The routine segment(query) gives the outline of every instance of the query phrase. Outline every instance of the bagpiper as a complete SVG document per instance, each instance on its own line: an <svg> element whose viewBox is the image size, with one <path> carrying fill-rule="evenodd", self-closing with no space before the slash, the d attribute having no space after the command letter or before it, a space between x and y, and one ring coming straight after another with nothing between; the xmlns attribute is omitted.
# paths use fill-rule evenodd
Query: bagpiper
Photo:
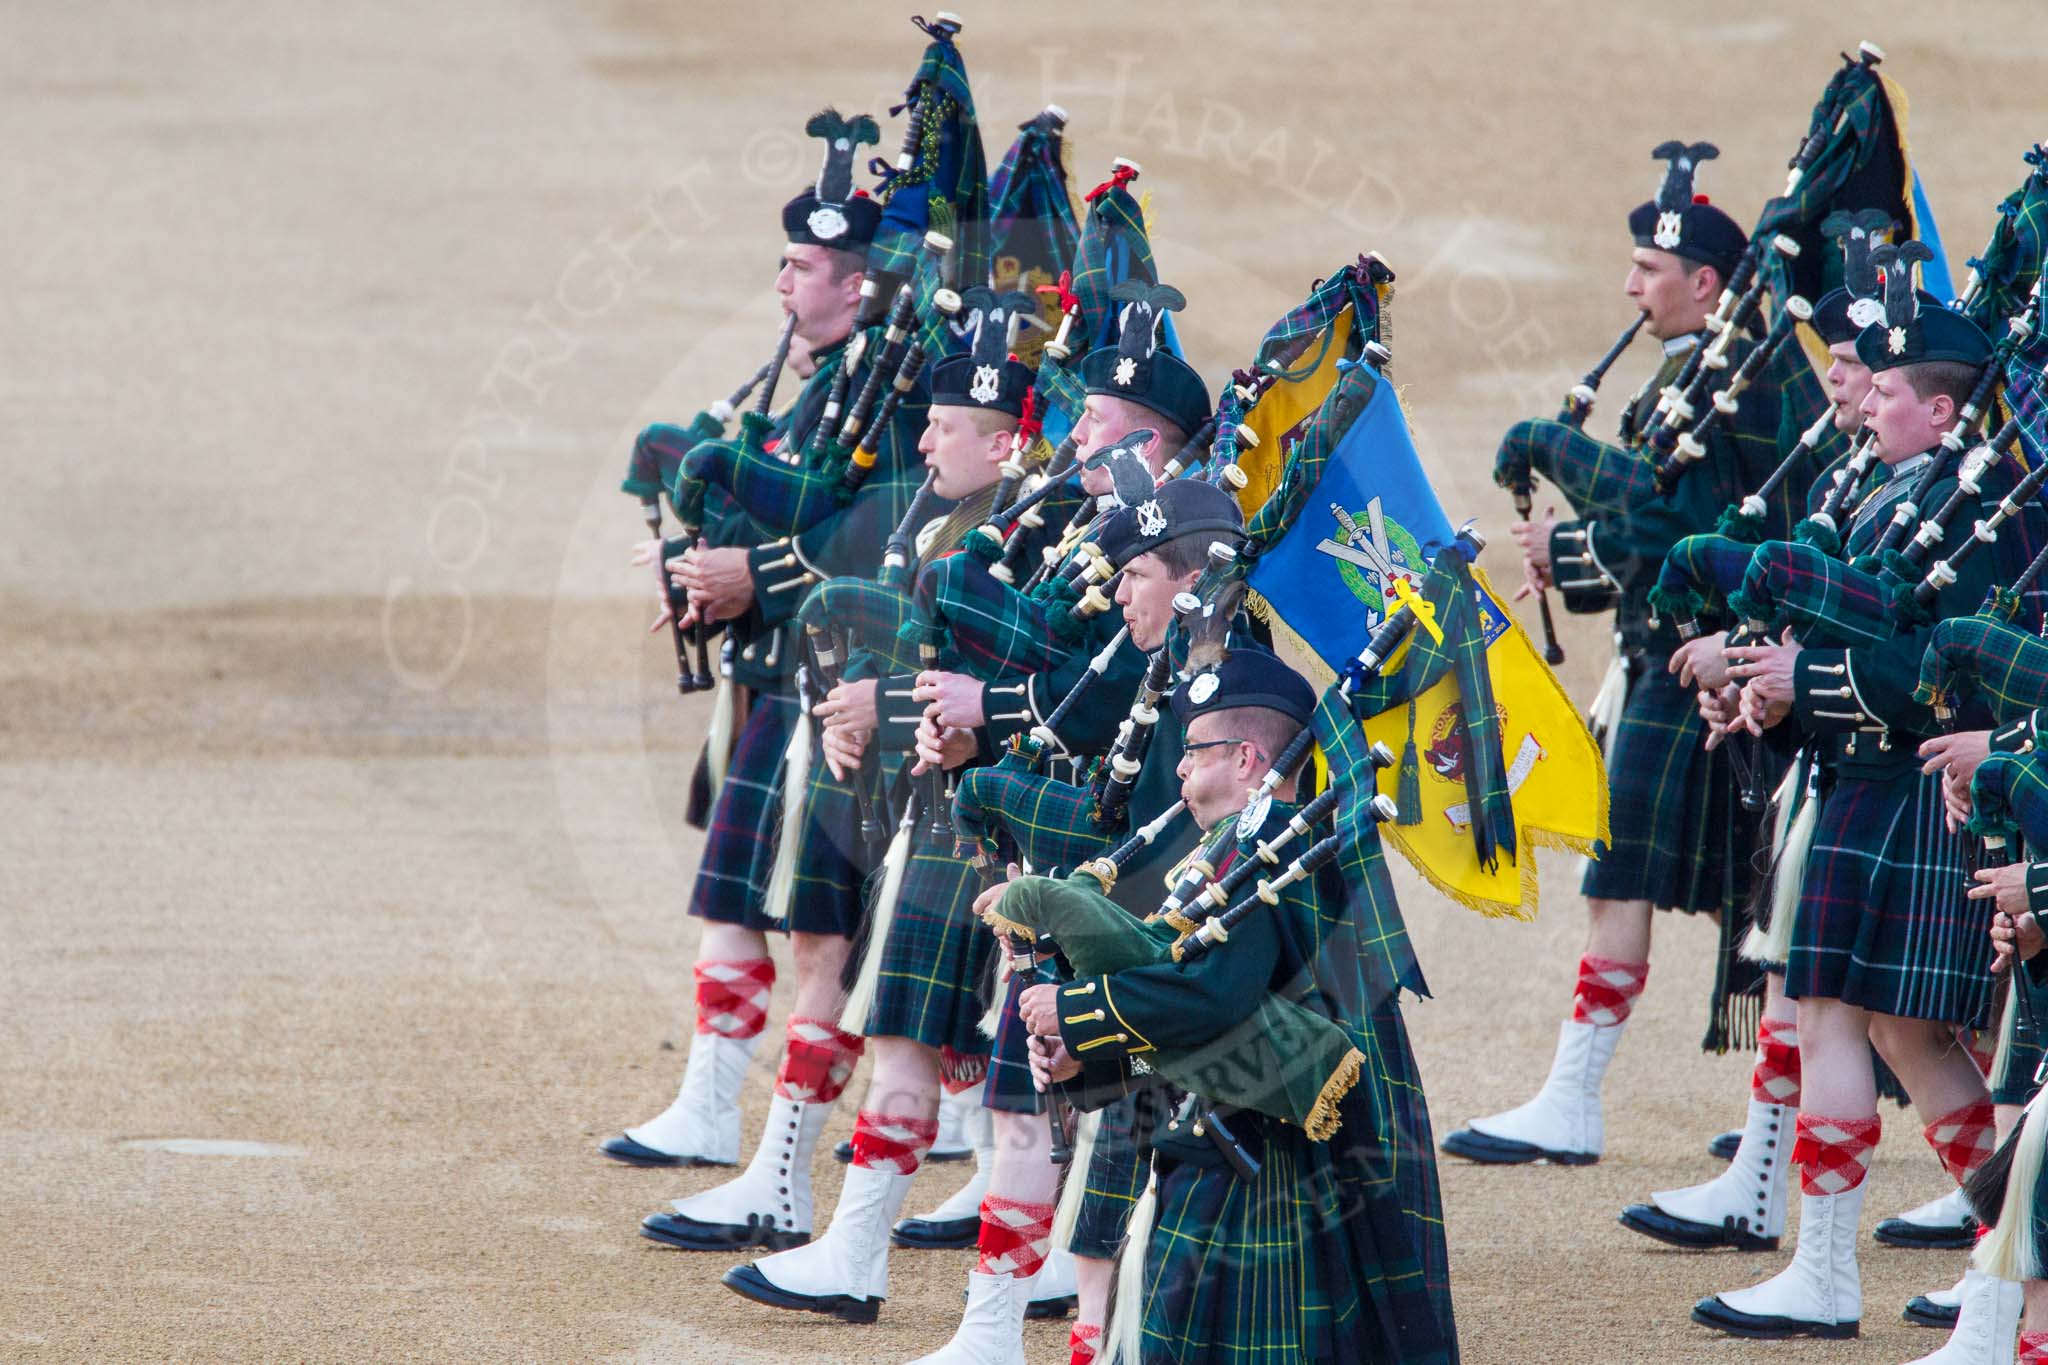
<svg viewBox="0 0 2048 1365"><path fill-rule="evenodd" d="M1650 609L1649 598L1670 547L1683 536L1712 529L1722 510L1765 482L1825 406L1819 385L1805 361L1780 349L1755 373L1734 414L1700 439L1703 451L1667 491L1656 482L1658 402L1702 347L1716 347L1738 369L1755 342L1708 329L1750 243L1730 215L1693 191L1696 167L1719 154L1710 143L1666 142L1653 153L1667 165L1657 195L1628 214L1633 250L1623 289L1664 352L1658 371L1622 412L1618 445L1599 442L1582 433L1583 408L1555 420L1524 421L1508 432L1497 458L1497 479L1524 487L1531 468L1564 489L1579 515L1570 522L1547 518L1516 523L1530 591L1556 586L1570 611L1614 612L1618 654L1602 699L1621 699L1617 709L1596 702L1596 719L1605 719L1612 836L1605 855L1589 865L1582 882L1590 917L1587 944L1549 1074L1535 1098L1513 1110L1473 1121L1444 1140L1444 1151L1487 1163L1592 1163L1604 1152L1602 1082L1648 973L1653 907L1719 916L1722 946L1708 1044L1721 1048L1736 1032L1732 1000L1747 988L1735 953L1750 882L1753 833L1738 809L1738 783L1725 754L1702 749L1706 731L1680 673L1686 664L1674 622ZM1823 449L1782 484L1765 511L1769 535L1787 535L1806 487L1833 452Z"/></svg>
<svg viewBox="0 0 2048 1365"><path fill-rule="evenodd" d="M695 974L698 1023L681 1087L667 1111L604 1145L608 1155L637 1164L732 1165L739 1152L739 1092L764 1028L774 966L766 951L766 933L788 932L799 979L769 1114L751 1164L733 1181L680 1200L642 1223L644 1236L697 1250L801 1241L811 1232L809 1154L862 1052L861 1039L837 1027L841 973L857 923L858 899L844 897L771 907L771 889L782 822L784 757L799 718L795 682L801 647L794 618L804 589L836 573L872 572L878 548L909 502L924 407L921 387L868 436L877 469L853 497L785 536L761 533L790 519L786 486L819 470L826 412L835 394L860 391L881 348L874 328L850 358L867 256L882 215L877 203L852 189L852 159L859 145L877 140L874 122L827 112L811 122L827 146L818 182L788 202L781 215L787 243L776 284L792 336L804 341L818 366L782 423L693 448L678 471L677 507L702 505L701 461L724 471L724 489L740 515L724 519L720 541L689 544L672 566L687 595L692 623L726 623L733 679L749 698L723 785L717 794L689 911L704 922Z"/></svg>
<svg viewBox="0 0 2048 1365"><path fill-rule="evenodd" d="M1216 872L1208 887L1240 886L1243 899L1227 909L1196 899L1187 911L1154 912L1144 926L1157 940L1133 965L1026 990L1019 1005L1033 1034L1037 1077L1086 1097L1157 1083L1169 1057L1175 1077L1214 1078L1182 1101L1149 1142L1155 1211L1139 1262L1127 1258L1118 1317L1134 1324L1140 1360L1285 1357L1330 1360L1450 1361L1456 1357L1427 1127L1390 975L1366 941L1398 913L1381 870L1368 904L1357 904L1328 873L1304 872L1335 840L1314 840L1336 794L1308 806L1292 771L1268 786L1261 775L1280 771L1316 708L1316 692L1274 654L1243 647L1178 683L1170 702L1184 735L1176 768L1182 801L1206 836L1201 856ZM991 914L1042 922L1049 910L1094 932L1106 919L1128 936L1140 933L1083 871L1066 880L1017 882ZM1410 1193L1428 1189L1420 1209Z"/></svg>
<svg viewBox="0 0 2048 1365"><path fill-rule="evenodd" d="M1884 1057L1920 1110L1929 1143L1959 1185L1991 1150L1992 1114L1982 1075L1954 1032L1982 1022L1990 995L1981 967L1981 927L1971 922L1963 892L1963 842L1944 827L1939 779L1920 772L1917 744L1935 729L1929 708L1913 699L1929 631L1917 622L1888 637L1839 648L1827 612L1790 642L1734 647L1732 675L1742 682L1741 725L1756 735L1790 720L1812 745L1821 772L1786 966L1785 993L1797 1002L1802 1079L1793 1158L1803 1192L1798 1243L1791 1268L1764 1283L1700 1301L1694 1320L1741 1336L1854 1336L1862 1313L1855 1241L1869 1163L1880 1129L1869 1047ZM1872 379L1862 407L1882 469L1846 529L1841 550L1850 558L1887 547L1890 527L1946 505L1963 485L1948 443L1993 356L1985 333L1959 314L1919 305L1911 274L1912 250L1892 249L1887 260L1884 318L1863 329L1856 348ZM1925 606L1932 618L1974 612L1992 581L1994 561L1983 554L1963 562ZM1774 551L1767 543L1756 556L1767 565Z"/></svg>

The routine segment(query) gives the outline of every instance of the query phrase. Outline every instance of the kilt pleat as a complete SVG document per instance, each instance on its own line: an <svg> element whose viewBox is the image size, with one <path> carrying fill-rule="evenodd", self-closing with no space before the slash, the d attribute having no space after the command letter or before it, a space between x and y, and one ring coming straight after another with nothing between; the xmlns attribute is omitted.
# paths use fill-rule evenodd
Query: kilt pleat
<svg viewBox="0 0 2048 1365"><path fill-rule="evenodd" d="M1924 775L1914 767L1887 778L1839 777L1823 791L1813 847L1809 853L1786 977L1787 994L1837 999L1880 1013L1969 1025L1982 1023L1990 1004L1986 910L1967 898L1963 839L1945 830L1939 775Z"/></svg>
<svg viewBox="0 0 2048 1365"><path fill-rule="evenodd" d="M1739 907L1749 898L1755 837L1750 821L1728 822L1738 788L1726 749L1704 750L1705 729L1689 690L1667 671L1663 655L1647 655L1632 683L1608 759L1611 841L1606 855L1589 865L1581 885L1584 896L1617 900L1646 900L1660 908L1721 912ZM1782 776L1784 760L1765 751L1770 784Z"/></svg>
<svg viewBox="0 0 2048 1365"><path fill-rule="evenodd" d="M1143 1359L1147 1362L1219 1362L1225 1365L1289 1362L1449 1362L1458 1357L1447 1291L1440 1297L1427 1280L1411 1217L1393 1181L1355 1145L1311 1142L1297 1130L1263 1118L1239 1115L1239 1125L1256 1128L1264 1143L1258 1176L1239 1181L1226 1166L1162 1163L1159 1214L1146 1259Z"/></svg>
<svg viewBox="0 0 2048 1365"><path fill-rule="evenodd" d="M1044 1110L1043 1098L1032 1084L1027 1046L1029 1035L1021 1020L1017 1000L1023 990L1039 979L1030 973L1014 973L1005 982L995 1035L988 1045L991 1056L983 1091L983 1104L990 1109L1004 1112L1037 1114Z"/></svg>
<svg viewBox="0 0 2048 1365"><path fill-rule="evenodd" d="M994 945L994 936L971 911L980 884L970 861L954 855L950 832L940 841L915 843L881 957L876 993L867 1028L869 1036L901 1037L974 1055L988 1051L991 1043L978 1032L982 1006L978 988Z"/></svg>
<svg viewBox="0 0 2048 1365"><path fill-rule="evenodd" d="M860 838L858 808L851 786L833 776L820 756L811 763L800 843L796 854L787 928L792 931L854 938L864 921L866 888L880 851L863 846ZM892 831L895 821L878 806L878 815Z"/></svg>
<svg viewBox="0 0 2048 1365"><path fill-rule="evenodd" d="M1140 1158L1140 1126L1150 1127L1143 1111L1156 1101L1154 1092L1137 1092L1102 1108L1091 1159L1085 1172L1069 1169L1067 1179L1084 1178L1086 1183L1069 1246L1074 1255L1105 1260L1115 1259L1122 1249L1131 1214L1149 1178L1149 1167Z"/></svg>
<svg viewBox="0 0 2048 1365"><path fill-rule="evenodd" d="M715 922L762 930L782 928L763 913L781 810L782 760L798 711L794 700L756 693L735 741L727 775L713 802L704 850L691 895L689 914Z"/></svg>

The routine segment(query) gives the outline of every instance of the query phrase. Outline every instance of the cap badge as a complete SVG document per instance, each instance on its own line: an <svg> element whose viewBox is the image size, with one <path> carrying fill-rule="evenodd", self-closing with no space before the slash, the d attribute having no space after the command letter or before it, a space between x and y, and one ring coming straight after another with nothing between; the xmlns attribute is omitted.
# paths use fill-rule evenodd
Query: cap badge
<svg viewBox="0 0 2048 1365"><path fill-rule="evenodd" d="M1883 302L1875 297L1860 297L1852 300L1848 306L1847 315L1851 324L1861 330L1882 321L1884 316Z"/></svg>
<svg viewBox="0 0 2048 1365"><path fill-rule="evenodd" d="M1189 685L1189 699L1195 706L1205 705L1216 693L1219 687L1218 679L1213 672L1204 672L1192 680Z"/></svg>
<svg viewBox="0 0 2048 1365"><path fill-rule="evenodd" d="M1888 344L1889 352L1893 355L1903 355L1907 349L1908 339L1907 327L1901 325L1894 325L1889 330Z"/></svg>
<svg viewBox="0 0 2048 1365"><path fill-rule="evenodd" d="M1667 210L1660 213L1652 239L1655 246L1670 251L1680 245L1682 238L1682 218L1680 212Z"/></svg>
<svg viewBox="0 0 2048 1365"><path fill-rule="evenodd" d="M1270 793L1253 799L1241 811L1237 819L1235 833L1240 846L1256 838L1261 828L1265 825L1272 801Z"/></svg>
<svg viewBox="0 0 2048 1365"><path fill-rule="evenodd" d="M1134 380L1136 372L1136 360L1125 355L1117 361L1113 374L1113 382L1122 387L1129 387Z"/></svg>
<svg viewBox="0 0 2048 1365"><path fill-rule="evenodd" d="M997 367L992 365L978 365L968 394L976 403L985 404L994 402L1000 394L1000 373Z"/></svg>
<svg viewBox="0 0 2048 1365"><path fill-rule="evenodd" d="M812 210L807 217L807 226L815 237L827 241L840 237L848 231L849 224L843 213L837 207L821 206Z"/></svg>
<svg viewBox="0 0 2048 1365"><path fill-rule="evenodd" d="M1137 511L1138 524L1141 534L1148 537L1156 536L1167 528L1169 520L1158 499L1150 499L1138 506ZM1208 680L1213 684L1213 677Z"/></svg>

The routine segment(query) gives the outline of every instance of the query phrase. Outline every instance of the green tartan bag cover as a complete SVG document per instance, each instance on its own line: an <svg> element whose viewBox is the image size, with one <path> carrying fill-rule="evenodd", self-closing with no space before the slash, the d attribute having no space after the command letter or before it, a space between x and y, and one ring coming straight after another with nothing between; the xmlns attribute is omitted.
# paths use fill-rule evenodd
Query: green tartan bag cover
<svg viewBox="0 0 2048 1365"><path fill-rule="evenodd" d="M1311 1140L1328 1140L1340 1127L1338 1104L1356 1083L1365 1058L1340 1026L1296 1001L1268 991L1249 1016L1209 1042L1190 1048L1161 1047L1142 1056L1147 1065L1170 1083L1220 1103L1263 1113L1300 1127ZM994 929L1031 938L1041 934L1052 937L1078 972L1089 976L1172 962L1179 933L1164 921L1140 921L1099 891L1092 880L1025 877L1013 883L997 905L983 916Z"/></svg>

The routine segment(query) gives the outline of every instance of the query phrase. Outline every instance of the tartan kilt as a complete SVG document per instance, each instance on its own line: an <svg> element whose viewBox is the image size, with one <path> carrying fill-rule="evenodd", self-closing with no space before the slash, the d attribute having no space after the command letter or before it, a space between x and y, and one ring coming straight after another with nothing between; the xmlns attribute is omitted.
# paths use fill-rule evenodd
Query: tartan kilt
<svg viewBox="0 0 2048 1365"><path fill-rule="evenodd" d="M1806 867L1784 987L1789 996L1838 999L1878 1013L1965 1025L1981 1024L1989 1006L1987 910L1965 898L1964 842L1945 830L1939 775L1924 775L1914 767L1885 778L1838 777L1822 794L1813 844Z"/></svg>
<svg viewBox="0 0 2048 1365"><path fill-rule="evenodd" d="M2043 1041L2039 1035L2022 1037L2018 1029L2023 1009L2017 997L2018 991L2031 989L2023 972L2005 987L2004 1007L2001 1013L1998 1041L1991 1071L1987 1079L1992 1103L1999 1105L2025 1105L2037 1088L2033 1078L2044 1056ZM2042 1019L2042 1007L2048 1003L2039 989L2032 989L2031 998L2034 1018Z"/></svg>
<svg viewBox="0 0 2048 1365"><path fill-rule="evenodd" d="M1645 656L1631 686L1608 758L1611 839L1607 854L1587 867L1581 890L1588 897L1617 900L1646 900L1656 907L1695 912L1724 912L1744 904L1750 890L1755 833L1749 821L1729 817L1739 809L1738 785L1726 749L1704 750L1705 729L1689 689L1667 670L1665 656L1653 653ZM1770 785L1782 778L1785 760L1763 750Z"/></svg>
<svg viewBox="0 0 2048 1365"><path fill-rule="evenodd" d="M1147 1362L1451 1362L1458 1358L1448 1287L1429 1284L1409 1214L1393 1182L1367 1173L1376 1163L1369 1150L1338 1140L1320 1144L1273 1120L1240 1115L1237 1125L1262 1141L1260 1173L1251 1181L1237 1180L1227 1166L1161 1162L1159 1216L1147 1251L1142 1359ZM1431 1238L1440 1257L1443 1241L1440 1219Z"/></svg>
<svg viewBox="0 0 2048 1365"><path fill-rule="evenodd" d="M772 870L781 808L783 756L799 714L795 700L756 692L736 738L726 778L716 795L688 911L691 916L760 931L782 929L762 911Z"/></svg>
<svg viewBox="0 0 2048 1365"><path fill-rule="evenodd" d="M1113 1261L1122 1249L1131 1214L1148 1181L1149 1168L1140 1158L1140 1108L1154 1103L1154 1092L1141 1091L1126 1096L1099 1110L1099 1119L1091 1157L1085 1172L1069 1168L1066 1179L1084 1178L1086 1184L1068 1246L1075 1256Z"/></svg>
<svg viewBox="0 0 2048 1365"><path fill-rule="evenodd" d="M970 861L954 856L950 832L942 841L914 841L900 896L882 950L876 994L865 1032L870 1036L900 1037L965 1054L985 1054L990 1046L977 1027L983 1011L978 989L994 945L994 936L971 911L980 882Z"/></svg>
<svg viewBox="0 0 2048 1365"><path fill-rule="evenodd" d="M858 811L851 787L833 777L821 754L814 753L809 772L801 837L795 861L787 927L788 931L854 938L865 919L865 887L881 850L861 846ZM893 819L878 805L877 812L894 831Z"/></svg>
<svg viewBox="0 0 2048 1365"><path fill-rule="evenodd" d="M983 1106L1002 1112L1036 1114L1044 1110L1043 1097L1034 1087L1030 1073L1028 1047L1029 1034L1020 1019L1018 1001L1022 990L1045 979L1035 974L1014 973L1005 980L995 1036L988 1044L990 1059L983 1091Z"/></svg>

